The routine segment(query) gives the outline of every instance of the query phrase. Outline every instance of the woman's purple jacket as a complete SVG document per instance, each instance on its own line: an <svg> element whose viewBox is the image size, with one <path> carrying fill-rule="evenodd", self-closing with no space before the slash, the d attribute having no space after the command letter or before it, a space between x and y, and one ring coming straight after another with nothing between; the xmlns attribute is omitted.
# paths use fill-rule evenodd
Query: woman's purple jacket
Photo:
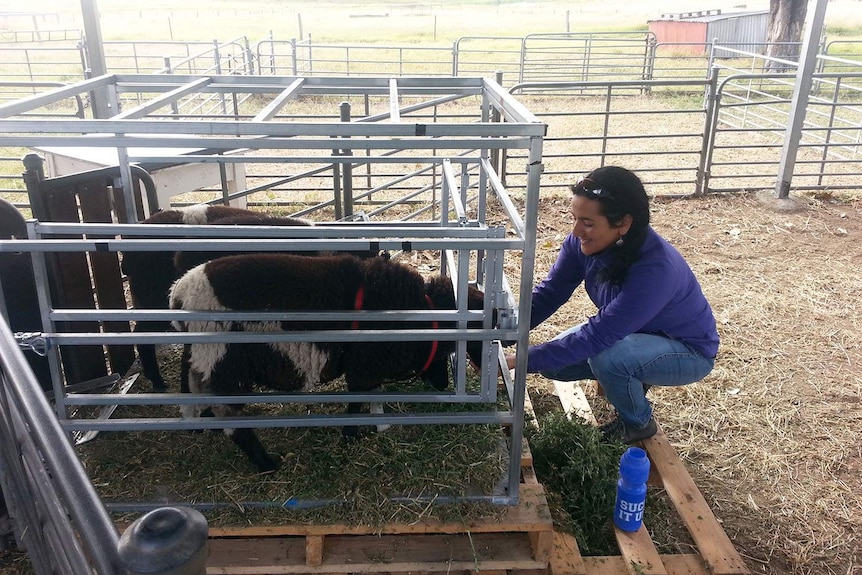
<svg viewBox="0 0 862 575"><path fill-rule="evenodd" d="M630 334L637 333L657 334L678 340L707 357L716 357L719 340L713 313L694 274L680 253L650 227L638 261L631 266L624 282L620 286L597 282L596 276L604 266L609 250L590 257L581 252L579 239L570 234L564 240L558 257L545 279L533 288L530 329L543 322L570 298L577 287L583 282L587 293L598 309L598 313L588 319L580 331L566 337L530 347L528 357L528 372L536 372L568 366L585 360L612 346Z"/></svg>

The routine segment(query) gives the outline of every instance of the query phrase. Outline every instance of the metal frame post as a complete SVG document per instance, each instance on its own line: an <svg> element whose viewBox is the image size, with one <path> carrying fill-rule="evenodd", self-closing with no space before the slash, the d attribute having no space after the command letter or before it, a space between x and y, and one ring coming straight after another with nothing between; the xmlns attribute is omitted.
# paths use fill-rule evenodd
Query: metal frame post
<svg viewBox="0 0 862 575"><path fill-rule="evenodd" d="M809 9L808 13L811 17L807 23L800 63L797 70L787 130L785 136L776 184L775 197L779 199L784 199L788 198L792 181L803 126L812 85L812 77L817 60L817 54L820 31L823 27L828 0L815 0L815 9L812 14Z"/></svg>

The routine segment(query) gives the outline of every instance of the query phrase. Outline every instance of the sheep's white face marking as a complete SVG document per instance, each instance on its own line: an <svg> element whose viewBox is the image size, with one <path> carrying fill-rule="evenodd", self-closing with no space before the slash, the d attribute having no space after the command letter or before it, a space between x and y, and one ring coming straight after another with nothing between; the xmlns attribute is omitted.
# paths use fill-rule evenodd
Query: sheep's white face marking
<svg viewBox="0 0 862 575"><path fill-rule="evenodd" d="M189 206L179 209L182 213L182 220L185 225L204 225L208 223L207 215L206 214L208 207L207 205L198 204L196 205Z"/></svg>

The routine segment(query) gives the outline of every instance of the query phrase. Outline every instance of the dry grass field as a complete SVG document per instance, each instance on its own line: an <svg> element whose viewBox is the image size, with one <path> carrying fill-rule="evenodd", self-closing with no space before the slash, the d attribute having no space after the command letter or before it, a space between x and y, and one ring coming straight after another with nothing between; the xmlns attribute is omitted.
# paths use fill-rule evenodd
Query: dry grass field
<svg viewBox="0 0 862 575"><path fill-rule="evenodd" d="M571 31L646 29L647 20L668 13L712 9L735 11L769 7L767 0L678 0L631 2L624 0L597 2L588 0L472 1L441 0L429 3L393 0L361 2L325 2L258 0L217 0L205 3L194 1L179 4L170 0L152 0L145 5L129 0L103 0L99 4L105 40L226 40L244 35L256 42L271 31L279 39L312 37L319 42L367 42L410 43L435 41L450 43L461 36L516 35L549 32L565 32L567 23ZM60 0L37 0L27 5L29 10L54 15L66 22L80 22L79 4Z"/></svg>

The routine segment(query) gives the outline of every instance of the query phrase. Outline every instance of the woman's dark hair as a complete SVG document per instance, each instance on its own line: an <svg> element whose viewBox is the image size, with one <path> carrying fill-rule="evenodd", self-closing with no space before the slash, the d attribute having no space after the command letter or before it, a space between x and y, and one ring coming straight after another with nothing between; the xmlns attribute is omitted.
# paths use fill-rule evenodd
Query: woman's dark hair
<svg viewBox="0 0 862 575"><path fill-rule="evenodd" d="M629 214L633 219L629 230L622 238L622 245L612 245L609 249L612 255L610 262L598 275L598 280L620 285L625 280L629 267L639 259L641 246L645 240L650 221L649 199L641 180L632 171L616 166L605 166L595 170L571 188L572 194L599 202L603 214L612 226L619 226L624 216Z"/></svg>

